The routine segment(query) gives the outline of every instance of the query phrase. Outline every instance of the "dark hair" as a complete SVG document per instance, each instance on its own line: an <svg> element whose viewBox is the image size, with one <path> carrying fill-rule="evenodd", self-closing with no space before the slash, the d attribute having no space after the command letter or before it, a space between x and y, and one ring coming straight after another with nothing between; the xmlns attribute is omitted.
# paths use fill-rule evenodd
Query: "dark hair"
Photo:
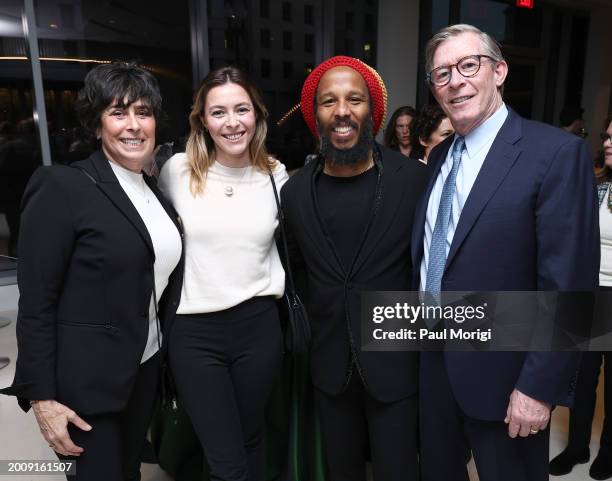
<svg viewBox="0 0 612 481"><path fill-rule="evenodd" d="M582 119L584 109L578 106L565 106L561 111L559 116L561 127L567 127L573 123L574 121Z"/></svg>
<svg viewBox="0 0 612 481"><path fill-rule="evenodd" d="M605 164L605 155L603 149L599 154L601 157L601 167L597 167L597 162L595 165L595 175L597 184L612 180L612 168ZM612 115L608 115L606 119L603 128L604 133L612 121Z"/></svg>
<svg viewBox="0 0 612 481"><path fill-rule="evenodd" d="M396 127L397 119L402 116L407 115L414 119L417 114L416 110L411 106L402 106L395 110L390 118L384 133L384 145L391 148L398 149L399 145L396 134Z"/></svg>
<svg viewBox="0 0 612 481"><path fill-rule="evenodd" d="M267 123L268 113L259 90L243 71L236 67L228 66L211 71L202 81L194 97L194 102L189 117L191 130L186 147L186 153L190 169L190 188L193 195L203 192L206 176L209 168L214 161L214 154L215 145L203 122L203 117L207 95L213 88L218 87L231 83L236 84L243 88L249 96L254 108L256 119L255 133L249 144L249 150L251 163L260 170L267 173L273 172L277 164L276 159L272 158L267 151L265 144L267 133Z"/></svg>
<svg viewBox="0 0 612 481"><path fill-rule="evenodd" d="M90 134L95 135L101 125L101 114L114 103L124 108L141 99L151 109L155 118L159 120L162 115L162 101L158 83L156 79L150 72L139 66L134 62L114 62L99 65L89 71L85 78L83 88L79 91L76 103L76 111L82 125Z"/></svg>
<svg viewBox="0 0 612 481"><path fill-rule="evenodd" d="M425 147L421 145L419 138L429 139L433 133L439 126L442 120L447 117L443 110L436 104L425 104L418 112L411 125L411 146L412 148L411 157L422 159L425 153Z"/></svg>

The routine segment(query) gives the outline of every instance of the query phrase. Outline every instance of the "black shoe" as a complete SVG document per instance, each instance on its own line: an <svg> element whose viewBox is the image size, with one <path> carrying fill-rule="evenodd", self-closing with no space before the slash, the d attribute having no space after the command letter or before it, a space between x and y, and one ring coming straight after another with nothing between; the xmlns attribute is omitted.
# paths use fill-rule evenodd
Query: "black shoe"
<svg viewBox="0 0 612 481"><path fill-rule="evenodd" d="M570 473L576 464L582 464L588 462L590 457L590 454L588 450L584 452L576 454L575 452L566 449L550 461L549 466L550 475L561 476Z"/></svg>
<svg viewBox="0 0 612 481"><path fill-rule="evenodd" d="M612 477L612 457L606 454L604 454L600 451L590 468L589 473L590 477L596 480L605 480Z"/></svg>

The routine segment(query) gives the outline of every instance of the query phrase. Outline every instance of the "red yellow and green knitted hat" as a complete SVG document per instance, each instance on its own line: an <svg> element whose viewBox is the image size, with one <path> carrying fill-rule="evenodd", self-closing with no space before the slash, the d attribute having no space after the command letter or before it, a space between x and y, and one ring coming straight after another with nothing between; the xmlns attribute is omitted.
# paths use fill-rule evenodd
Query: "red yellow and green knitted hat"
<svg viewBox="0 0 612 481"><path fill-rule="evenodd" d="M364 79L369 89L372 105L373 134L376 135L385 120L387 108L387 89L382 79L376 70L366 64L358 59L346 56L334 56L318 65L309 75L306 79L303 86L301 96L301 110L305 121L313 135L318 139L318 134L316 126L314 106L314 99L321 77L329 70L335 67L344 66L350 67L359 73Z"/></svg>

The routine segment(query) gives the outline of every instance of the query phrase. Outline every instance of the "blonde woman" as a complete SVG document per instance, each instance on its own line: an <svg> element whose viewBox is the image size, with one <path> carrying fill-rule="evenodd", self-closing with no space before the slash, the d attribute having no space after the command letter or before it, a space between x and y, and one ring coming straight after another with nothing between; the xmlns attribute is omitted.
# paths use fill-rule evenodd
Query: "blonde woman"
<svg viewBox="0 0 612 481"><path fill-rule="evenodd" d="M270 177L271 173L279 190L288 178L284 165L267 155L265 145L267 112L259 93L240 70L233 67L226 67L211 72L199 87L190 117L191 132L185 153L173 156L163 168L160 177L161 187L171 199L182 220L185 231L186 252L184 284L175 322L169 338L169 356L179 396L191 420L204 450L212 480L233 481L255 481L263 479L263 457L262 434L265 405L280 367L282 352L281 330L275 300L284 294L285 276L274 240L274 232L278 224L277 211Z"/></svg>

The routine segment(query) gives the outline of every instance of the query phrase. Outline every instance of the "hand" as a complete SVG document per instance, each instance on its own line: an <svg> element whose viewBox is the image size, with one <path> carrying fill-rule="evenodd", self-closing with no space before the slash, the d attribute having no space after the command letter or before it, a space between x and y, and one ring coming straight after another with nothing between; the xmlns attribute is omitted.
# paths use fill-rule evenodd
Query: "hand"
<svg viewBox="0 0 612 481"><path fill-rule="evenodd" d="M526 437L531 434L537 434L537 432L546 428L550 418L551 406L550 404L536 400L524 394L515 388L511 394L506 417L504 421L508 426L509 437L514 438L518 435L522 437Z"/></svg>
<svg viewBox="0 0 612 481"><path fill-rule="evenodd" d="M41 400L31 402L34 413L43 437L54 450L58 453L67 456L78 456L85 450L72 442L67 429L69 421L82 430L89 431L93 428L83 420L73 411L66 406L54 400Z"/></svg>

